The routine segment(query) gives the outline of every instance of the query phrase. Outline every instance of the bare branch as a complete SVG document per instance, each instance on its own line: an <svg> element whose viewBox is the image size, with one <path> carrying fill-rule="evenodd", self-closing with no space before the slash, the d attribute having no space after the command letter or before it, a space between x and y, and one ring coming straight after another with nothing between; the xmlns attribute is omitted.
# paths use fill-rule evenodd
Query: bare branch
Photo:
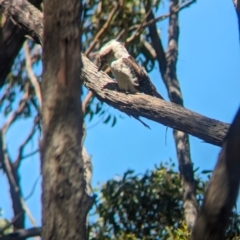
<svg viewBox="0 0 240 240"><path fill-rule="evenodd" d="M2 129L3 133L5 134L7 130L8 130L11 125L23 111L27 103L27 101L29 98L29 83L26 83L25 86L25 91L23 96L19 104L19 106L16 111L14 111L4 125Z"/></svg>
<svg viewBox="0 0 240 240"><path fill-rule="evenodd" d="M38 149L34 150L34 151L23 156L22 155L22 159L25 159L34 155L39 152L39 149Z"/></svg>
<svg viewBox="0 0 240 240"><path fill-rule="evenodd" d="M38 182L40 178L40 176L38 176L34 183L32 188L30 192L24 199L26 201L32 196L34 192Z"/></svg>
<svg viewBox="0 0 240 240"><path fill-rule="evenodd" d="M19 177L17 172L14 168L9 158L8 152L7 151L6 142L4 137L4 133L2 130L0 133L1 134L0 139L0 145L1 153L0 160L2 164L5 173L6 173L10 188L10 191L12 202L14 214L16 218L14 222L13 223L14 227L19 228L23 228L24 226L24 217L25 219L24 211L21 200L21 191L19 183Z"/></svg>
<svg viewBox="0 0 240 240"><path fill-rule="evenodd" d="M39 104L41 110L42 102L42 97L40 85L37 78L34 73L32 67L32 63L29 49L28 45L28 41L25 41L24 46L25 53L26 69L27 72L30 80L35 90L35 91Z"/></svg>
<svg viewBox="0 0 240 240"><path fill-rule="evenodd" d="M93 96L94 96L92 91L89 91L87 95L83 101L82 104L83 114L85 114L87 106Z"/></svg>
<svg viewBox="0 0 240 240"><path fill-rule="evenodd" d="M0 236L0 240L17 240L17 239L21 240L27 238L38 236L42 236L41 235L42 228L40 227L34 227L36 228L24 229L20 229L14 232L1 237Z"/></svg>
<svg viewBox="0 0 240 240"><path fill-rule="evenodd" d="M13 164L14 168L19 168L20 162L23 158L22 156L23 154L24 149L28 143L32 138L35 133L36 129L36 123L35 121L30 132L25 140L21 145L19 148L18 153L18 155L16 159Z"/></svg>

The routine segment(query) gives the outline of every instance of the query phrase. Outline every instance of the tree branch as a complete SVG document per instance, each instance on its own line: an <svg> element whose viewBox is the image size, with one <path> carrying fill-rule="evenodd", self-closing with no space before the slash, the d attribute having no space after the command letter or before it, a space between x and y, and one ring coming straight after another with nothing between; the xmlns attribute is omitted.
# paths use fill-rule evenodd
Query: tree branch
<svg viewBox="0 0 240 240"><path fill-rule="evenodd" d="M4 172L6 173L10 188L10 194L11 196L14 215L16 217L14 223L13 221L13 225L16 229L23 228L24 228L24 221L25 217L24 210L22 205L21 198L22 194L21 193L21 189L19 184L20 180L18 173L11 162L7 151L6 142L4 136L4 131L0 131L0 148L1 150L0 161L3 167Z"/></svg>
<svg viewBox="0 0 240 240"><path fill-rule="evenodd" d="M28 43L28 41L26 41L24 45L25 55L26 66L26 70L28 74L30 81L32 84L34 88L36 94L39 104L41 110L42 102L42 97L40 85L37 78L34 73L32 67L32 62L29 48Z"/></svg>
<svg viewBox="0 0 240 240"><path fill-rule="evenodd" d="M36 121L34 121L34 123L30 132L24 142L23 142L19 148L18 153L18 155L16 159L13 164L13 165L15 168L19 168L21 160L23 159L23 152L25 147L32 138L35 133L36 129Z"/></svg>
<svg viewBox="0 0 240 240"><path fill-rule="evenodd" d="M95 93L99 99L119 110L131 116L141 116L162 124L172 128L180 130L199 138L209 143L220 146L230 125L204 116L170 103L142 94L127 94L116 91L112 91L118 89L112 79L103 72L98 72L96 66L82 54L82 58L84 66L81 76L84 81L84 85ZM27 19L20 19L23 21L31 21L31 18ZM41 16L38 20L42 23ZM38 14L36 10L34 14ZM18 2L14 3L18 5Z"/></svg>
<svg viewBox="0 0 240 240"><path fill-rule="evenodd" d="M96 97L113 107L131 116L141 116L169 127L184 131L209 143L220 146L228 129L229 125L193 112L175 104L160 100L153 97L142 94L127 94L119 92L116 84L108 75L103 72L98 72L96 66L84 56L82 56L84 67L81 75L83 78L85 86L96 94Z"/></svg>
<svg viewBox="0 0 240 240"><path fill-rule="evenodd" d="M2 35L3 37L2 42L0 46L0 88L2 87L9 72L11 68L15 58L19 52L25 39L26 32L25 30L20 28L14 24L10 18L8 18L4 25L3 29L2 30ZM42 1L43 0L30 0L29 2L33 4L38 8L39 8ZM9 4L13 4L14 5L13 1L9 1ZM18 5L19 1L16 1L17 5ZM0 7L2 2L3 1L0 1ZM7 11L4 12L8 15Z"/></svg>
<svg viewBox="0 0 240 240"><path fill-rule="evenodd" d="M18 22L23 29L27 32L31 32L30 36L31 36L36 43L40 43L42 46L41 38L38 37L43 35L43 28L41 23L40 23L38 18L44 19L43 18L43 14L27 1L23 0L18 0L19 4L15 4L15 0L0 0L0 4L10 17L13 22ZM27 18L31 18L31 21L26 22L21 20ZM35 11L38 11L38 15L35 14ZM17 14L14 13L17 12Z"/></svg>
<svg viewBox="0 0 240 240"><path fill-rule="evenodd" d="M42 235L41 234L42 228L40 227L33 227L35 228L25 229L20 229L12 233L5 235L1 237L0 236L0 240L17 240L17 239L21 240L27 238L38 236Z"/></svg>

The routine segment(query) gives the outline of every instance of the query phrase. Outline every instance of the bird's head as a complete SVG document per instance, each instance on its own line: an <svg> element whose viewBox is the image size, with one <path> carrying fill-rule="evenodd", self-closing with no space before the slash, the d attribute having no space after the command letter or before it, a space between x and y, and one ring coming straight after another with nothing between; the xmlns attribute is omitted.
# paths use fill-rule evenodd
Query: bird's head
<svg viewBox="0 0 240 240"><path fill-rule="evenodd" d="M115 40L111 40L102 47L99 52L99 57L98 62L99 60L98 66L98 71L100 71L104 66L106 64L110 65L112 61L114 61L122 57L127 56L128 56L128 53L126 49L123 45L123 44Z"/></svg>

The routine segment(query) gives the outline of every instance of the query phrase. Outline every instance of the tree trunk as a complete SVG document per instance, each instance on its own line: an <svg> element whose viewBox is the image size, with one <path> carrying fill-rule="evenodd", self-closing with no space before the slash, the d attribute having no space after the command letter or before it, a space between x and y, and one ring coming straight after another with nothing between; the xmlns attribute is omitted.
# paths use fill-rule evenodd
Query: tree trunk
<svg viewBox="0 0 240 240"><path fill-rule="evenodd" d="M64 239L87 239L86 222L86 217L92 202L86 193L86 185L84 179L84 167L81 152L82 152L81 141L83 134L82 124L83 118L80 98L81 94L81 86L82 82L79 76L82 66L80 52L80 34L79 30L80 8L80 1L76 0L69 1L61 0L46 1L44 3L44 23L43 56L43 79L42 83L43 107L42 115L43 119L43 139L41 152L42 156L42 176L43 174L42 195L42 223L43 227L42 236L43 239L54 239L59 240Z"/></svg>
<svg viewBox="0 0 240 240"><path fill-rule="evenodd" d="M177 77L177 73L176 66L177 68L178 46L179 29L178 20L178 16L179 0L170 0L170 10L168 36L168 48L165 55L162 44L159 36L157 32L156 24L149 25L149 34L151 38L153 47L154 47L159 65L160 72L167 89L170 100L175 103L183 107L183 99L179 82ZM197 215L198 207L195 195L195 189L193 168L191 159L189 139L188 134L186 134L187 131L183 132L175 129L173 131L177 153L181 178L183 192L184 212L186 223L190 232L194 225ZM148 21L155 18L153 12L149 10L151 10L151 3L149 0L146 5L146 12L149 12Z"/></svg>

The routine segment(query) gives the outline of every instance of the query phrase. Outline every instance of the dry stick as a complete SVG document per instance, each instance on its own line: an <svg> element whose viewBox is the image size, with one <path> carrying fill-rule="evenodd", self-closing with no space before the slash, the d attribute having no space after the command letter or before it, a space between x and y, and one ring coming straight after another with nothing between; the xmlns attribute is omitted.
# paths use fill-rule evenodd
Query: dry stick
<svg viewBox="0 0 240 240"><path fill-rule="evenodd" d="M22 155L22 159L25 159L30 157L34 155L39 152L39 149L38 149L34 150L34 151L27 154L23 156Z"/></svg>
<svg viewBox="0 0 240 240"><path fill-rule="evenodd" d="M171 101L182 106L183 106L183 100L179 83L177 77L176 69L178 52L178 46L179 28L178 24L179 0L171 0L170 3L169 28L168 45L168 49L166 55L165 54L160 38L158 34L156 25L149 25L149 32L152 42L154 49L155 49L161 75L164 82L168 91L168 94ZM193 228L197 215L198 206L195 195L195 185L193 169L190 152L189 139L188 135L182 131L174 130L173 132L175 141L180 172L183 192L183 200L184 214L187 226L190 231ZM152 7L149 1L146 5L146 11ZM154 15L152 11L148 20L154 19ZM194 1L191 1L192 4Z"/></svg>
<svg viewBox="0 0 240 240"><path fill-rule="evenodd" d="M29 41L25 41L24 46L25 53L26 65L26 70L29 76L31 82L35 90L36 95L38 99L40 108L41 110L42 102L42 97L40 85L37 78L36 77L33 71L32 67L32 63L29 49L28 42Z"/></svg>
<svg viewBox="0 0 240 240"><path fill-rule="evenodd" d="M162 124L172 128L180 130L197 137L209 143L220 146L230 125L204 116L183 108L177 105L173 104L142 94L128 94L128 95L113 90L117 88L110 88L109 83L115 85L112 79L102 72L98 72L96 66L82 54L84 66L82 73L84 84L87 88L95 93L99 99L103 101L117 109L130 115L141 116ZM31 21L31 15L27 18L22 18L21 21ZM42 25L42 20L41 16L37 19ZM20 7L18 1L13 5ZM35 12L35 18L39 15ZM11 14L17 14L17 11Z"/></svg>

